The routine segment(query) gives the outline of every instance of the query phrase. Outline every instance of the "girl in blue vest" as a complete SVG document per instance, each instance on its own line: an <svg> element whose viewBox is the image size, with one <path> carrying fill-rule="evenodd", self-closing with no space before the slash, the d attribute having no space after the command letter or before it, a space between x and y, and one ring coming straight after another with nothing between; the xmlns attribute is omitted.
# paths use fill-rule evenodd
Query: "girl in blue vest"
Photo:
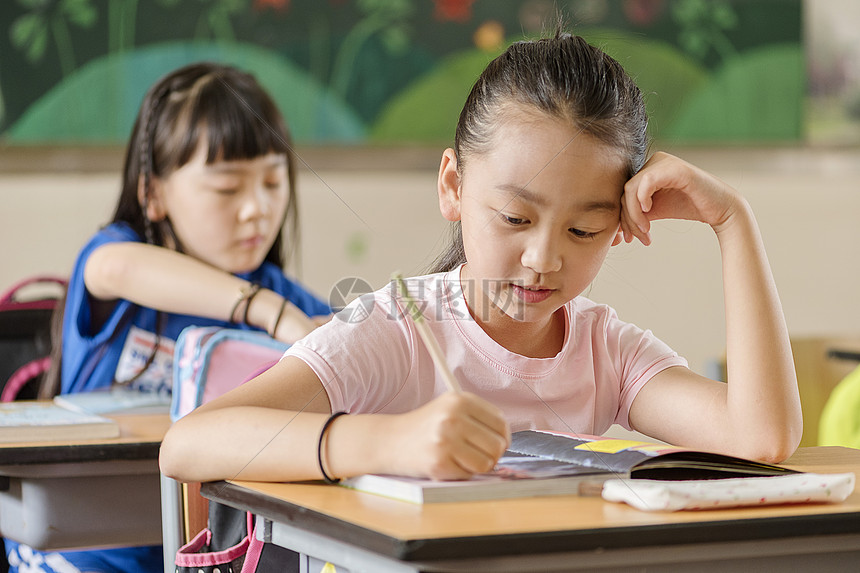
<svg viewBox="0 0 860 573"><path fill-rule="evenodd" d="M41 390L44 398L54 394L102 390L118 384L144 392L170 392L173 343L186 326L220 326L261 330L288 344L298 340L328 318L330 307L284 274L285 255L297 248L297 199L295 191L295 161L289 132L275 104L252 76L233 68L207 62L183 67L162 78L147 92L134 126L126 156L122 191L111 223L96 233L81 250L71 275L63 319L60 376ZM12 572L162 572L162 548L155 546L43 553L6 539L6 549Z"/></svg>

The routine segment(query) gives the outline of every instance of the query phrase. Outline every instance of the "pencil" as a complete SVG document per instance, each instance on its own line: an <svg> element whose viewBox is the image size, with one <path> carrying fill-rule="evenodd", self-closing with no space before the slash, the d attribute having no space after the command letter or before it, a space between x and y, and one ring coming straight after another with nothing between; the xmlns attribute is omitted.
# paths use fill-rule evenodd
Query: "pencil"
<svg viewBox="0 0 860 573"><path fill-rule="evenodd" d="M426 322L418 306L408 293L407 286L401 273L395 272L392 276L406 306L407 314L411 317L422 340L427 348L436 367L441 372L449 391L457 393L462 391L460 386L453 374L443 354L441 347Z"/></svg>

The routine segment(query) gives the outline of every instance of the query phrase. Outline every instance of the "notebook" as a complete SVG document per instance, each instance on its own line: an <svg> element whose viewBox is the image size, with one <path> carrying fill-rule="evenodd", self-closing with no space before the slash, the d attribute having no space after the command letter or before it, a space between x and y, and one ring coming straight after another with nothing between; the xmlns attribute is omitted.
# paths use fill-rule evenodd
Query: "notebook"
<svg viewBox="0 0 860 573"><path fill-rule="evenodd" d="M112 438L120 436L119 425L113 420L95 415L72 411L47 401L18 401L0 404L0 443L13 443L18 442Z"/></svg>

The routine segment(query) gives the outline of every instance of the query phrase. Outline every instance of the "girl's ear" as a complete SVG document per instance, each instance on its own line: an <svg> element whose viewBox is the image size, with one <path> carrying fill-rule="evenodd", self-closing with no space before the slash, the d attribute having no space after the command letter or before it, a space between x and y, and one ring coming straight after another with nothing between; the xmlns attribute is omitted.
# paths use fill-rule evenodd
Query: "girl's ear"
<svg viewBox="0 0 860 573"><path fill-rule="evenodd" d="M611 244L613 247L619 244L623 241L623 232L620 226L619 227Z"/></svg>
<svg viewBox="0 0 860 573"><path fill-rule="evenodd" d="M162 201L163 185L160 179L154 177L150 178L150 191L147 193L144 182L144 177L140 175L138 189L138 202L145 211L145 215L151 222L158 222L162 220L166 217L166 210Z"/></svg>
<svg viewBox="0 0 860 573"><path fill-rule="evenodd" d="M458 165L456 155L453 149L449 148L444 151L441 161L437 185L440 211L444 218L452 222L461 220L461 180L457 169Z"/></svg>

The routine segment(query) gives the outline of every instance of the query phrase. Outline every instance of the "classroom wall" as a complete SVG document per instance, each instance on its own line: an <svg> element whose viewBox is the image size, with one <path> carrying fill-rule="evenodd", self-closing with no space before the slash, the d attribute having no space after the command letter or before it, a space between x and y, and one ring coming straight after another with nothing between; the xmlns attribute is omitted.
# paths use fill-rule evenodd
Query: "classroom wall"
<svg viewBox="0 0 860 573"><path fill-rule="evenodd" d="M792 336L847 334L860 333L860 226L857 219L860 212L860 149L752 148L669 149L722 177L746 196L757 213L783 303ZM311 153L299 176L302 224L302 281L323 297L343 278L360 277L375 287L382 286L395 268L409 274L420 273L447 244L446 223L439 214L435 198L437 151L427 151L405 162L395 153L377 152L373 160L355 160L349 151L339 150L342 161ZM647 327L688 358L694 370L708 374L713 363L721 357L725 347L719 252L713 233L699 225L674 221L655 225L653 246L624 245L613 248L589 295L616 308L622 318ZM15 169L15 161L0 161L0 290L19 278L38 273L68 273L78 248L110 216L119 186L118 169L79 171L75 167L47 165L45 169Z"/></svg>

